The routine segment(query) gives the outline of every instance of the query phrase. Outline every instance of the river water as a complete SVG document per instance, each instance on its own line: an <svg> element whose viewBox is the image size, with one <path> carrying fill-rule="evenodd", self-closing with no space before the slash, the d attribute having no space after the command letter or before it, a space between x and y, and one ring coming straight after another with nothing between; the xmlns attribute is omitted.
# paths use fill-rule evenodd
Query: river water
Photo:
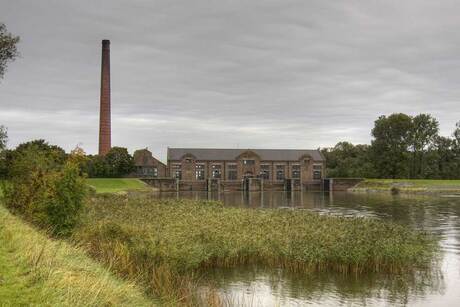
<svg viewBox="0 0 460 307"><path fill-rule="evenodd" d="M319 306L460 306L460 198L453 195L436 196L404 195L392 195L377 193L364 194L315 192L256 192L245 194L238 192L215 194L196 192L182 192L178 194L160 194L160 198L212 199L221 201L230 206L253 208L284 208L288 210L310 210L325 214L352 216L365 216L392 221L432 233L440 238L441 252L438 260L429 271L403 275L387 274L347 275L335 273L322 273L294 274L275 269L252 267L241 267L234 269L218 269L205 272L204 278L215 285L228 305L255 306L302 306L306 305Z"/></svg>

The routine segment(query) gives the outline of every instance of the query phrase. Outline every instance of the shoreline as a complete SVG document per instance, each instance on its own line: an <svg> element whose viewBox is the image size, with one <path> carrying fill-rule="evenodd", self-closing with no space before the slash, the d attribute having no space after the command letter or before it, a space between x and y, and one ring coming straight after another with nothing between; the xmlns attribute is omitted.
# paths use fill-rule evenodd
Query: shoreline
<svg viewBox="0 0 460 307"><path fill-rule="evenodd" d="M381 193L402 194L431 195L450 197L460 197L460 180L436 180L414 179L366 179L347 190L347 192L356 193Z"/></svg>

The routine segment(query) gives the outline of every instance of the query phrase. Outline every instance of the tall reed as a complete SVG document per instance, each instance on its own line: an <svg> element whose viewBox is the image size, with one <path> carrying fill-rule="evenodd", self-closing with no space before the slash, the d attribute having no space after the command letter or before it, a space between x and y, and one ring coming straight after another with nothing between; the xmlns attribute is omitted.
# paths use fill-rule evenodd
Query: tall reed
<svg viewBox="0 0 460 307"><path fill-rule="evenodd" d="M231 267L246 264L257 264L285 269L293 272L336 271L345 274L358 274L366 272L387 272L394 273L427 268L435 257L438 243L432 237L397 224L366 218L350 218L322 215L301 210L254 210L225 207L217 202L181 200L157 200L145 198L128 199L124 197L106 196L94 198L88 209L87 219L80 227L73 238L86 247L92 255L108 264L119 274L138 279L150 292L166 301L191 305L196 304L197 271L210 267ZM211 302L214 294L210 291L207 299Z"/></svg>

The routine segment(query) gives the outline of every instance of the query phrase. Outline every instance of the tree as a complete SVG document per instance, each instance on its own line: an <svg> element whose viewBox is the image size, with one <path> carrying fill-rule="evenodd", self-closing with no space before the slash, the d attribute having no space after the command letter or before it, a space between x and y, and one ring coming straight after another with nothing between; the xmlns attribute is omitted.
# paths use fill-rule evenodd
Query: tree
<svg viewBox="0 0 460 307"><path fill-rule="evenodd" d="M12 170L12 166L15 160L21 158L23 153L35 150L36 151L45 154L48 158L46 161L48 169L62 167L67 159L67 155L64 150L60 147L56 145L49 145L44 139L39 139L20 144L13 150L7 150L4 155L5 157L5 168L3 171L5 177L13 178L15 172ZM0 168L0 175L2 171Z"/></svg>
<svg viewBox="0 0 460 307"><path fill-rule="evenodd" d="M126 175L130 173L134 170L134 162L133 158L129 153L127 149L122 147L112 147L108 153L104 157L109 167L109 173L110 177L120 177Z"/></svg>
<svg viewBox="0 0 460 307"><path fill-rule="evenodd" d="M0 152L4 151L6 148L8 139L7 130L3 125L0 125Z"/></svg>
<svg viewBox="0 0 460 307"><path fill-rule="evenodd" d="M36 147L36 149L47 154L50 158L50 163L54 163L56 165L60 165L62 166L67 159L67 155L64 150L60 147L56 145L51 145L43 139L39 139L35 140L29 141L25 143L22 143L15 148L13 155L19 154L22 152L27 150L32 147Z"/></svg>
<svg viewBox="0 0 460 307"><path fill-rule="evenodd" d="M460 153L460 121L456 123L456 127L452 135L453 136L453 140L454 144L453 145L456 152Z"/></svg>
<svg viewBox="0 0 460 307"><path fill-rule="evenodd" d="M83 171L91 178L98 178L109 177L110 175L109 166L107 162L106 161L104 156L97 155L93 156L89 155L91 156L87 156L87 161L83 168Z"/></svg>
<svg viewBox="0 0 460 307"><path fill-rule="evenodd" d="M5 178L7 175L7 152L6 148L8 138L7 134L7 130L4 126L0 125L0 179Z"/></svg>
<svg viewBox="0 0 460 307"><path fill-rule="evenodd" d="M86 173L86 169L85 168L88 163L89 158L87 156L84 150L78 144L70 153L69 157L69 161L73 162L74 163L78 166L80 170L80 174L82 174Z"/></svg>
<svg viewBox="0 0 460 307"><path fill-rule="evenodd" d="M7 67L7 63L14 60L15 58L19 56L16 46L20 39L18 36L13 35L7 31L5 24L0 23L0 79L3 78L5 72Z"/></svg>
<svg viewBox="0 0 460 307"><path fill-rule="evenodd" d="M375 140L372 140L373 162L379 177L400 178L405 178L408 174L408 147L410 144L410 140L412 125L412 120L410 116L400 113L395 113L387 117L383 115L378 118L375 123L371 133Z"/></svg>
<svg viewBox="0 0 460 307"><path fill-rule="evenodd" d="M420 178L424 177L424 172L423 168L424 156L427 150L429 145L433 144L434 140L438 136L439 128L439 124L437 120L428 114L420 114L412 118L412 128L410 134L410 140L412 153L411 174L411 178Z"/></svg>
<svg viewBox="0 0 460 307"><path fill-rule="evenodd" d="M452 138L439 136L439 122L429 114L420 114L413 117L400 113L387 116L381 116L376 120L372 133L373 138L371 146L365 145L356 145L346 142L340 142L332 148L321 150L326 158L327 176L332 177L342 177L413 178L460 179L460 120L456 125Z"/></svg>
<svg viewBox="0 0 460 307"><path fill-rule="evenodd" d="M13 213L19 214L29 221L40 227L51 230L56 235L69 235L71 231L76 225L83 207L83 202L87 189L84 178L79 175L78 165L70 160L64 161L62 165L57 165L53 156L49 155L49 151L43 149L37 144L32 144L15 153L10 169L11 177L7 184L3 184L5 204Z"/></svg>
<svg viewBox="0 0 460 307"><path fill-rule="evenodd" d="M456 161L456 155L454 149L454 140L450 138L441 136L436 136L427 154L427 168L424 172L424 178L450 179L454 179L459 177L458 168Z"/></svg>
<svg viewBox="0 0 460 307"><path fill-rule="evenodd" d="M328 177L340 177L344 178L349 177L375 177L374 168L370 159L370 145L354 145L348 142L338 142L333 148L323 149L322 152L326 158L327 174Z"/></svg>

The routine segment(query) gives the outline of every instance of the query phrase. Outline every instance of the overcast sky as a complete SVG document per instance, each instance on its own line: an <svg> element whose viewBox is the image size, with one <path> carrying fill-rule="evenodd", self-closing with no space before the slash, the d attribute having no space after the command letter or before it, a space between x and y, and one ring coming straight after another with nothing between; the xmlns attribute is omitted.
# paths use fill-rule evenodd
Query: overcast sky
<svg viewBox="0 0 460 307"><path fill-rule="evenodd" d="M302 0L242 1L172 1L44 1L0 0L0 21L5 23L9 31L21 37L19 48L22 57L10 64L4 79L0 81L0 123L8 127L10 148L30 139L43 138L68 150L79 144L89 153L97 152L101 39L111 39L112 117L112 145L128 147L130 151L147 147L164 160L167 147L310 148L330 146L342 140L369 144L373 122L379 115L400 112L411 114L430 113L440 121L441 134L450 135L460 117L460 1L308 1Z"/></svg>

